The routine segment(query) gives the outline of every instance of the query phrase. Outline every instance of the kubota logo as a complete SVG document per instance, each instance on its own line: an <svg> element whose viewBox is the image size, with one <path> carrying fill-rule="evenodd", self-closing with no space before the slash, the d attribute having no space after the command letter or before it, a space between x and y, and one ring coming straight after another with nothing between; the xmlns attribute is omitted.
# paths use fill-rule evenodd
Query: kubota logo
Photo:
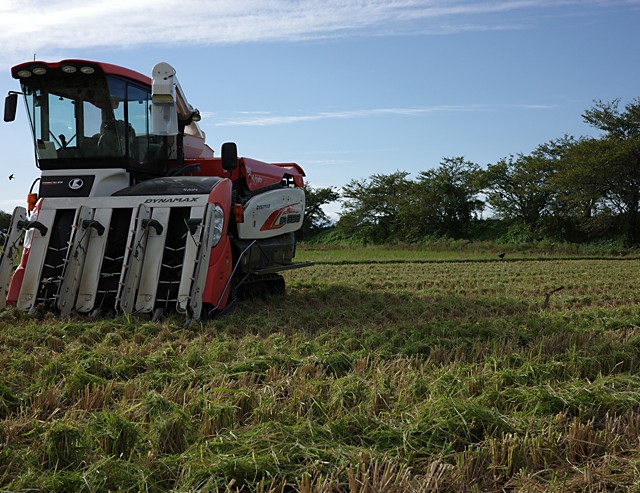
<svg viewBox="0 0 640 493"><path fill-rule="evenodd" d="M77 190L81 189L84 185L84 183L82 179L78 178L74 178L68 183L68 187L72 190Z"/></svg>

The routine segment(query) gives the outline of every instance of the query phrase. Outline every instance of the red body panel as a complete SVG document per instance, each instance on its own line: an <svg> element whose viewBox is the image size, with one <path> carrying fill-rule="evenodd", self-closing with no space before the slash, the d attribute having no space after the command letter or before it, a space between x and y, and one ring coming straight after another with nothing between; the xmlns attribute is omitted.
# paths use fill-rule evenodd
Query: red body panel
<svg viewBox="0 0 640 493"><path fill-rule="evenodd" d="M227 232L231 210L231 204L232 182L226 178L216 185L210 193L208 202L219 205L223 209L225 217L221 239L217 245L212 248L209 263L205 287L202 298L203 303L207 303L218 309L225 308L228 299L230 287L228 282L232 272L232 255L230 241Z"/></svg>
<svg viewBox="0 0 640 493"><path fill-rule="evenodd" d="M294 184L298 187L304 186L304 172L298 164L294 163L288 163L276 164L263 162L249 158L239 158L239 163L238 167L230 172L222 169L221 158L184 158L184 166L199 164L200 171L186 172L185 175L202 176L217 176L226 177L234 181L240 178L245 178L248 189L252 191L280 183L285 176L289 176L294 179Z"/></svg>
<svg viewBox="0 0 640 493"><path fill-rule="evenodd" d="M14 78L19 79L17 72L23 69L27 69L39 66L43 66L52 69L57 69L64 65L73 65L79 67L87 65L95 68L108 75L115 75L127 78L145 85L151 86L151 78L135 71L119 66L106 63L75 59L69 59L56 62L48 62L38 61L26 62L12 67L11 72Z"/></svg>
<svg viewBox="0 0 640 493"><path fill-rule="evenodd" d="M279 167L286 169L288 173L294 178L294 182L296 187L304 187L304 182L303 177L306 176L301 166L296 163L270 163L271 165Z"/></svg>
<svg viewBox="0 0 640 493"><path fill-rule="evenodd" d="M16 269L12 277L9 289L7 295L6 301L8 305L15 305L18 299L23 280L25 269L26 263L28 259L28 254L23 253L21 259L20 265Z"/></svg>

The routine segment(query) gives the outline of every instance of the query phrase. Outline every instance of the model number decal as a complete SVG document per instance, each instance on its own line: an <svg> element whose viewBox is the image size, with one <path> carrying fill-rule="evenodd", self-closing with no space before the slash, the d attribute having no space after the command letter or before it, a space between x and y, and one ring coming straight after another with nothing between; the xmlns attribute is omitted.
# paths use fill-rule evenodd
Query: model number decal
<svg viewBox="0 0 640 493"><path fill-rule="evenodd" d="M301 203L295 203L281 208L271 213L260 229L261 231L265 231L279 229L286 225L300 222L302 217L301 210Z"/></svg>

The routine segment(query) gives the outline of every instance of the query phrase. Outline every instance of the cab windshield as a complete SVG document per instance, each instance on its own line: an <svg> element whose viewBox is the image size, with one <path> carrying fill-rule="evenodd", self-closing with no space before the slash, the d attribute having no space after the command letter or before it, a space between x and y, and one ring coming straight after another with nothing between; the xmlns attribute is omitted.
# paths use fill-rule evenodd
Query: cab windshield
<svg viewBox="0 0 640 493"><path fill-rule="evenodd" d="M31 127L33 132L39 167L45 169L87 168L100 167L120 167L145 169L155 175L163 165L163 138L149 135L151 98L149 89L120 78L99 73L89 74L75 73L71 74L50 70L43 76L22 79L22 88L25 95Z"/></svg>

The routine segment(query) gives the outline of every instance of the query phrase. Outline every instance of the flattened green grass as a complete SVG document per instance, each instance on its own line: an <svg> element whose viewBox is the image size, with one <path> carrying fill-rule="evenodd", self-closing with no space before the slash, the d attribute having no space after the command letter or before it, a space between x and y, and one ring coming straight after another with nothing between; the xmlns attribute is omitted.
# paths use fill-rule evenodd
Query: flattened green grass
<svg viewBox="0 0 640 493"><path fill-rule="evenodd" d="M157 324L131 316L93 322L79 318L37 321L9 309L0 316L0 491L304 491L308 492L537 491L631 491L640 476L640 269L638 260L523 260L518 261L450 262L327 263L286 273L288 292L285 297L242 302L224 318L186 328L175 318Z"/></svg>
<svg viewBox="0 0 640 493"><path fill-rule="evenodd" d="M640 258L637 250L622 248L618 246L568 244L558 244L546 241L529 243L503 244L486 241L449 240L445 239L422 244L410 244L399 247L383 245L355 246L342 246L301 244L297 250L296 257L298 261L315 261L321 263L385 263L416 262L435 263L455 261L493 261L500 258L505 260L540 259L617 259Z"/></svg>

